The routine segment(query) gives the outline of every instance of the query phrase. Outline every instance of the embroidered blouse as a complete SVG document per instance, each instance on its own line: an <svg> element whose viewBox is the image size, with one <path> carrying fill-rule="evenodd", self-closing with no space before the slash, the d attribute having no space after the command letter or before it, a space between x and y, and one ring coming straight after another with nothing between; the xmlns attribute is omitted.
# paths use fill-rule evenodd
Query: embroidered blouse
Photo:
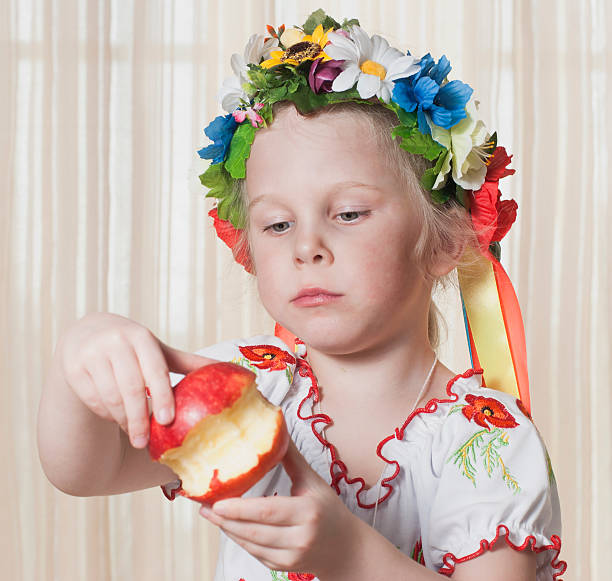
<svg viewBox="0 0 612 581"><path fill-rule="evenodd" d="M520 401L508 394L481 386L482 371L471 369L453 378L447 385L447 399L434 398L408 416L402 426L389 426L389 435L379 443L376 452L388 465L378 484L366 490L364 480L349 473L332 444L326 440L321 431L332 419L313 410L319 394L316 378L306 359L306 347L298 338L293 355L281 339L269 334L227 341L196 351L201 355L242 365L256 373L259 390L269 401L282 409L291 438L313 469L335 490L349 510L371 526L375 515L375 528L403 552L429 569L450 576L458 563L476 558L502 539L516 551L533 550L537 556L537 581L556 580L566 570L566 563L558 559L561 548L561 517L555 477L542 437ZM222 532L215 581L309 581L317 578L308 573L271 571ZM249 497L280 495L290 496L291 481L280 463L242 496ZM173 501L181 481L175 481L161 486L165 495ZM183 376L171 373L173 385Z"/></svg>

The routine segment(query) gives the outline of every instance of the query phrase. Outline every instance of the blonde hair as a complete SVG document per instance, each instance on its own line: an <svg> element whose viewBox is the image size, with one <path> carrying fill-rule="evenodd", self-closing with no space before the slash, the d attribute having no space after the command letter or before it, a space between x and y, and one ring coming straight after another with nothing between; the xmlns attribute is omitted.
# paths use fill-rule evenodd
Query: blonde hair
<svg viewBox="0 0 612 581"><path fill-rule="evenodd" d="M363 125L370 133L371 138L377 141L388 169L396 174L405 188L406 193L411 197L422 227L414 249L416 261L426 280L432 283L432 295L437 288L445 288L454 282L452 272L439 278L432 271L432 266L438 259L446 257L462 266L469 267L474 262L471 253L458 254L463 248L476 246L476 238L469 214L463 206L454 198L443 204L432 202L431 193L420 184L420 177L434 164L421 156L410 153L399 146L399 141L391 137L391 129L399 123L394 112L380 104L377 99L368 103L358 102L335 103L306 114L298 113L305 117L334 114L344 114L364 121ZM252 275L256 275L254 262L250 254L249 241L248 199L245 179L236 180L237 196L240 201L240 214L244 227L235 250L247 252L250 257ZM428 338L434 350L439 346L442 326L446 323L432 298L428 315ZM291 102L283 101L273 104L273 116L288 107L295 107Z"/></svg>

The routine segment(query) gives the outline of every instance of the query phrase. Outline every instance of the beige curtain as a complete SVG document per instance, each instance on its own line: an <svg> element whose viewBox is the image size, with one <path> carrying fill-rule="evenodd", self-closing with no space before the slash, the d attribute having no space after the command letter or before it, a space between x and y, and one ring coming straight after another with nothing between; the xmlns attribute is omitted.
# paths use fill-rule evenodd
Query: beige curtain
<svg viewBox="0 0 612 581"><path fill-rule="evenodd" d="M212 579L218 534L197 513L197 505L183 498L169 504L158 489L101 498L78 498L64 495L48 483L37 458L35 422L40 390L58 335L89 311L109 311L133 318L175 347L193 350L232 337L273 332L273 323L258 303L253 283L216 240L206 213L211 206L196 178L203 168L195 153L206 141L202 130L220 110L215 98L233 52L241 52L248 36L270 24L301 24L321 0L146 0L0 0L0 184L1 344L0 457L2 465L0 564L2 578L21 581L190 580ZM448 56L455 70L450 75L473 86L485 120L514 155L515 176L506 179L505 194L518 200L520 219L503 244L503 261L515 284L525 318L534 417L546 441L558 479L564 522L562 558L569 562L566 580L606 579L609 575L612 457L611 398L610 394L612 306L610 179L612 46L612 7L604 0L447 0L329 1L323 7L336 18L358 17L367 32L384 34L397 48ZM458 371L467 366L461 321L446 307L450 330L442 351L442 359ZM457 304L452 293L440 299L446 304Z"/></svg>

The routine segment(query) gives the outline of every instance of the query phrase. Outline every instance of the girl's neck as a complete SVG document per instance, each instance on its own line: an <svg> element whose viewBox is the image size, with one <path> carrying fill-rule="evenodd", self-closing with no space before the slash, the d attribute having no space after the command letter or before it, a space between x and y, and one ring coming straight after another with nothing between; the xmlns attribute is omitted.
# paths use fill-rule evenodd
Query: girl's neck
<svg viewBox="0 0 612 581"><path fill-rule="evenodd" d="M435 354L428 341L412 342L407 340L388 343L382 348L341 355L325 353L307 345L307 358L329 405L350 401L350 405L365 411L375 406L379 408L383 401L391 406L412 404L417 396L430 369L434 360ZM431 393L435 378L441 374L435 372L427 393Z"/></svg>

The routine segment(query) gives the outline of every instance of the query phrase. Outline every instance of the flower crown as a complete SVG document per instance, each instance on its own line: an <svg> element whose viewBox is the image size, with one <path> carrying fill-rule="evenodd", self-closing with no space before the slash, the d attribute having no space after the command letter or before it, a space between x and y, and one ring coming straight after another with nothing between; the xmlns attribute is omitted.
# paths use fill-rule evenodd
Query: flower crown
<svg viewBox="0 0 612 581"><path fill-rule="evenodd" d="M391 132L392 138L399 138L400 147L432 162L420 179L423 188L429 192L434 203L443 204L454 198L469 211L483 253L491 253L499 259L499 243L516 218L517 205L514 200L501 200L498 181L516 170L507 168L511 158L503 147L498 146L496 133L490 134L478 114L479 101L471 100L473 89L459 80L447 81L451 66L445 55L436 63L429 53L419 59L393 48L379 35L369 36L354 19L339 23L320 9L311 14L302 27L267 27L269 37L257 33L250 37L243 55L233 54L231 64L235 76L225 80L218 96L228 115L216 117L203 131L213 143L198 151L200 158L212 160L210 166L200 177L201 183L210 190L205 196L218 198L217 206L209 212L218 235L234 252L235 259L249 270L248 257L235 248L244 222L236 181L246 176L246 164L257 129L268 126L273 120L272 107L275 102L292 101L300 112L307 113L333 103L346 102L379 103L396 113L398 122Z"/></svg>

